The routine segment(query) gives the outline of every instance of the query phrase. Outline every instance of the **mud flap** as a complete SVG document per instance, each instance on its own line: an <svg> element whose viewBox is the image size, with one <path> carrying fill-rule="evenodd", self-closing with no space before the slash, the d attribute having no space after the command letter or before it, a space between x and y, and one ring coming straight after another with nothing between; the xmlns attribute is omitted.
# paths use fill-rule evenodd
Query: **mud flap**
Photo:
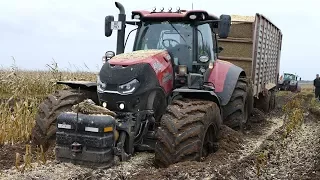
<svg viewBox="0 0 320 180"><path fill-rule="evenodd" d="M58 161L71 162L75 164L79 164L102 167L108 167L114 164L114 156L113 149L115 142L115 120L112 116L106 115L90 115L73 113L66 112L68 113L62 113L58 116L57 121L56 144L56 158Z"/></svg>

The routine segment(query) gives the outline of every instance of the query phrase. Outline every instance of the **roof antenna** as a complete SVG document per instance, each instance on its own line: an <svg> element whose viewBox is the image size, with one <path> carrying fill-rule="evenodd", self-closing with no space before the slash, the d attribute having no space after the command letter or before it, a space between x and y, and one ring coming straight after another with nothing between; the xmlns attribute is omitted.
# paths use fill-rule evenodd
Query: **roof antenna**
<svg viewBox="0 0 320 180"><path fill-rule="evenodd" d="M193 9L193 1L192 3L192 11Z"/></svg>

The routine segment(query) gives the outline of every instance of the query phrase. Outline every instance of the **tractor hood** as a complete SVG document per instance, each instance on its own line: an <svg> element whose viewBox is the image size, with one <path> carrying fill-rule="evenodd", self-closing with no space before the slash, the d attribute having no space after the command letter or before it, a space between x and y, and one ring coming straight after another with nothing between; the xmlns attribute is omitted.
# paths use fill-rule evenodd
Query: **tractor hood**
<svg viewBox="0 0 320 180"><path fill-rule="evenodd" d="M155 86L159 84L158 77L157 73L163 71L169 64L165 65L163 61L167 54L166 50L141 50L139 51L135 51L127 53L120 54L112 58L106 63L102 67L99 74L100 81L104 83L108 84L108 90L117 90L118 86L125 84L135 79L136 79L140 82L141 86Z"/></svg>
<svg viewBox="0 0 320 180"><path fill-rule="evenodd" d="M155 58L163 56L166 57L168 54L166 50L137 50L139 51L135 51L126 53L119 54L110 59L108 62L111 65L117 65L126 66L143 63L147 63L151 64L154 59ZM171 58L166 58L169 59Z"/></svg>
<svg viewBox="0 0 320 180"><path fill-rule="evenodd" d="M165 91L168 92L172 89L172 77L170 80L170 73L172 76L173 69L170 56L166 50L141 50L127 53L120 54L115 56L105 63L102 67L99 74L99 80L101 83L105 83L106 89L104 89L110 91L115 91L119 88L117 87L127 84L137 80L139 81L140 86L149 89L151 89L158 86L162 86ZM169 81L165 79L169 77Z"/></svg>

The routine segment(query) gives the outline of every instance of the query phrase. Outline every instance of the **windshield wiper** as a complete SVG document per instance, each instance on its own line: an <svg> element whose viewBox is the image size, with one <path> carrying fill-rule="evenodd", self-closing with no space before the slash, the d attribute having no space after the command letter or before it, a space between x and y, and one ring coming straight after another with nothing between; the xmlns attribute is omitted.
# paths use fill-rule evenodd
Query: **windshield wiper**
<svg viewBox="0 0 320 180"><path fill-rule="evenodd" d="M172 27L179 35L184 41L187 45L187 43L186 40L184 38L180 33L174 26L173 24L169 23Z"/></svg>

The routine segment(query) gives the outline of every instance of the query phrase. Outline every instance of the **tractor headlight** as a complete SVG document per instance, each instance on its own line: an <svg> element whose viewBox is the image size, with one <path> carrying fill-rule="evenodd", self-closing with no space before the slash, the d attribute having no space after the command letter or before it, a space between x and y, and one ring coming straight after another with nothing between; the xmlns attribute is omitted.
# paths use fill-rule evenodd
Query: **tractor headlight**
<svg viewBox="0 0 320 180"><path fill-rule="evenodd" d="M181 77L182 76L186 75L187 73L187 66L185 65L179 65L178 69L179 67L178 72Z"/></svg>
<svg viewBox="0 0 320 180"><path fill-rule="evenodd" d="M290 80L290 85L295 85L296 83L296 81L292 80L291 82Z"/></svg>
<svg viewBox="0 0 320 180"><path fill-rule="evenodd" d="M203 63L205 63L209 61L209 57L207 56L200 56L199 61Z"/></svg>
<svg viewBox="0 0 320 180"><path fill-rule="evenodd" d="M106 83L104 83L100 80L100 76L98 74L97 79L97 88L98 92L102 93L102 91L103 93L106 88Z"/></svg>
<svg viewBox="0 0 320 180"><path fill-rule="evenodd" d="M120 85L118 88L119 93L124 94L131 94L140 86L140 82L136 79L134 79L129 82L125 84Z"/></svg>

